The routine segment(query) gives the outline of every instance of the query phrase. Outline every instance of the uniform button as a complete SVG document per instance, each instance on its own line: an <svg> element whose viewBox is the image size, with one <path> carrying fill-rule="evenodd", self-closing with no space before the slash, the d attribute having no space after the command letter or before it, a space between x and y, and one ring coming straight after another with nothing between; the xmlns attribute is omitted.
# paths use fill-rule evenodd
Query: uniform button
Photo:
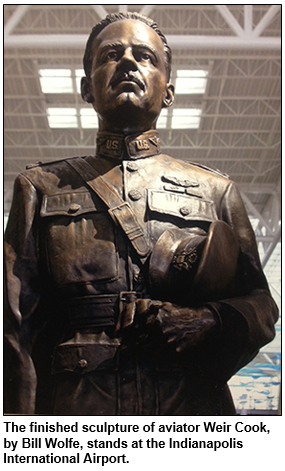
<svg viewBox="0 0 285 471"><path fill-rule="evenodd" d="M69 209L71 212L75 212L79 210L81 207L79 204L75 203L74 203L70 205Z"/></svg>
<svg viewBox="0 0 285 471"><path fill-rule="evenodd" d="M78 362L78 366L81 368L85 368L87 365L87 361L84 359L80 359Z"/></svg>
<svg viewBox="0 0 285 471"><path fill-rule="evenodd" d="M135 283L136 281L139 285L140 284L144 283L144 276L140 273L136 274L134 276Z"/></svg>
<svg viewBox="0 0 285 471"><path fill-rule="evenodd" d="M138 190L134 189L135 190L131 190L128 194L131 199L135 201L136 201L142 198L142 195Z"/></svg>
<svg viewBox="0 0 285 471"><path fill-rule="evenodd" d="M131 171L129 172L134 172L138 170L138 165L134 162L130 161L132 162L128 162L126 166L127 170Z"/></svg>
<svg viewBox="0 0 285 471"><path fill-rule="evenodd" d="M187 207L185 206L180 208L180 213L184 216L185 216L189 215L190 211L191 210Z"/></svg>

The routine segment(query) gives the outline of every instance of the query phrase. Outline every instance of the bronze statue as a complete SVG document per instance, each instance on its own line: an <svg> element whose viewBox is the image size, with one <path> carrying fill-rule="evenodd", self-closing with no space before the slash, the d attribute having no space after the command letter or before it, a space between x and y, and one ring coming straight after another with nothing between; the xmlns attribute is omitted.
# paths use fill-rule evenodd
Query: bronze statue
<svg viewBox="0 0 285 471"><path fill-rule="evenodd" d="M6 259L7 306L5 322L5 411L11 413L31 413L62 415L233 415L235 411L227 384L230 377L254 357L260 347L272 340L278 313L261 268L254 235L236 185L226 177L206 167L177 161L161 152L156 122L162 108L172 106L175 87L169 82L171 54L165 38L152 20L130 13L109 16L93 29L87 44L84 60L85 76L82 80L82 98L94 107L99 120L96 155L36 165L16 178L13 202L5 237Z"/></svg>

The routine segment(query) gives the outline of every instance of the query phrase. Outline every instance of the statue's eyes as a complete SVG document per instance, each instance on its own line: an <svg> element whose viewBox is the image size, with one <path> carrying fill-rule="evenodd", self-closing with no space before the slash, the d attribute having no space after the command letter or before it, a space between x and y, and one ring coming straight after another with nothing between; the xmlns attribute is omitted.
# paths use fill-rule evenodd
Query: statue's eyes
<svg viewBox="0 0 285 471"><path fill-rule="evenodd" d="M155 58L151 52L143 50L138 50L134 52L134 55L137 61L148 62L156 63L155 62Z"/></svg>
<svg viewBox="0 0 285 471"><path fill-rule="evenodd" d="M150 54L146 52L143 52L140 54L141 60L151 60L151 56Z"/></svg>
<svg viewBox="0 0 285 471"><path fill-rule="evenodd" d="M155 56L150 51L139 48L134 47L132 51L133 58L138 62L151 62L155 64L156 63ZM114 48L106 50L103 54L102 52L101 60L102 62L115 61L119 61L124 55L124 50L120 48L118 49Z"/></svg>
<svg viewBox="0 0 285 471"><path fill-rule="evenodd" d="M110 50L106 55L106 59L109 60L116 60L118 57L118 52L115 50Z"/></svg>

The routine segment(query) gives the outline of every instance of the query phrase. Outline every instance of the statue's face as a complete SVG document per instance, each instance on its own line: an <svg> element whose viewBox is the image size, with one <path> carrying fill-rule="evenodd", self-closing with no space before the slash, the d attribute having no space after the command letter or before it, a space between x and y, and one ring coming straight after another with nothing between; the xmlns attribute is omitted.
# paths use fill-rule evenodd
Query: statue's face
<svg viewBox="0 0 285 471"><path fill-rule="evenodd" d="M95 39L93 45L94 52L92 66L90 85L90 91L94 99L93 105L99 116L99 129L111 131L143 131L154 127L162 106L171 106L173 98L173 86L167 83L164 52L161 40L154 30L140 21L134 20L123 20L108 25Z"/></svg>

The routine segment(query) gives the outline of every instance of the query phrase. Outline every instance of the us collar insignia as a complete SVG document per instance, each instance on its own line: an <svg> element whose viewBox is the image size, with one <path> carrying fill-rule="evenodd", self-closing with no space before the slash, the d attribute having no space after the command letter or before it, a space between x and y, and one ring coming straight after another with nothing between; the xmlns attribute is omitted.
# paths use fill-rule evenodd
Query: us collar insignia
<svg viewBox="0 0 285 471"><path fill-rule="evenodd" d="M160 154L160 140L157 132L153 130L137 135L124 136L115 134L98 133L97 140L97 154L100 155L122 160L125 159L136 159L148 157Z"/></svg>

